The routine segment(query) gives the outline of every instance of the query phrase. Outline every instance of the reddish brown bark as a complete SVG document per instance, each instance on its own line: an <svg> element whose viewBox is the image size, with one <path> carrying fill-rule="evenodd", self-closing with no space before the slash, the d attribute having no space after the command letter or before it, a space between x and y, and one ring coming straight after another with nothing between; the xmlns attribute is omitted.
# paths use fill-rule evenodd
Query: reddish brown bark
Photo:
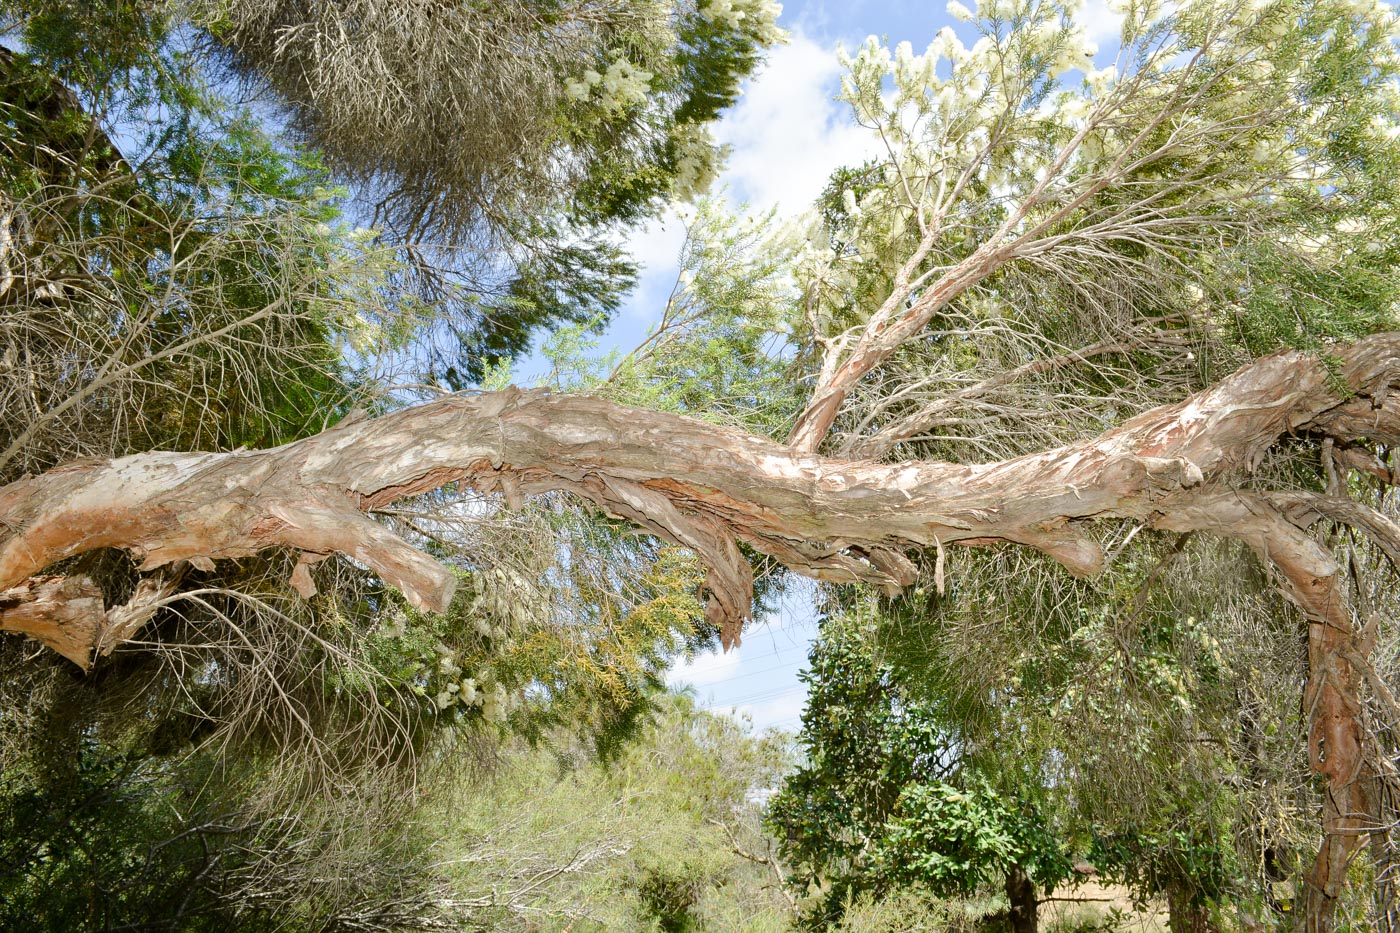
<svg viewBox="0 0 1400 933"><path fill-rule="evenodd" d="M564 489L699 553L711 567L709 587L715 618L734 626L748 609L748 575L734 542L741 539L811 577L899 586L912 582L913 568L902 552L916 546L1011 541L1042 549L1079 574L1097 571L1103 556L1078 523L1091 518L1132 518L1163 528L1188 528L1248 539L1252 532L1200 504L1234 496L1229 479L1256 462L1281 435L1322 424L1337 425L1388 383L1388 366L1400 349L1400 335L1383 335L1343 351L1347 377L1363 397L1341 404L1323 366L1299 354L1279 354L1247 367L1209 391L1144 413L1099 437L998 463L973 465L927 462L885 464L802 455L769 440L674 415L627 409L599 399L519 390L448 398L262 452L142 454L111 461L78 461L0 489L0 588L17 586L59 560L102 547L125 548L149 571L176 561L234 558L279 545L319 556L336 550L363 561L423 608L442 608L451 596L451 573L365 515L375 507L452 482L511 496ZM1258 496L1243 519L1297 528L1268 497ZM1400 434L1388 403L1366 425L1373 435Z"/></svg>
<svg viewBox="0 0 1400 933"><path fill-rule="evenodd" d="M1009 869L1005 883L1005 890L1009 906L1009 925L1012 933L1038 933L1038 899L1035 884L1022 866L1016 865Z"/></svg>

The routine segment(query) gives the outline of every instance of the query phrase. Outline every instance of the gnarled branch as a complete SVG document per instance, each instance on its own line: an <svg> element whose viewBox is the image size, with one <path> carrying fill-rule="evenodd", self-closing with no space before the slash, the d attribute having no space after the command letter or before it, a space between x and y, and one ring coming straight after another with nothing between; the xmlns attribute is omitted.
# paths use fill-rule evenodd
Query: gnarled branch
<svg viewBox="0 0 1400 933"><path fill-rule="evenodd" d="M365 515L377 507L454 482L486 492L567 490L674 543L694 549L709 564L709 614L732 643L749 609L750 572L736 545L740 540L810 577L899 588L913 581L913 565L902 555L907 548L1010 541L1038 548L1081 575L1100 570L1103 555L1078 524L1092 518L1131 518L1151 525L1248 538L1253 534L1200 504L1229 496L1229 476L1252 466L1281 435L1313 428L1348 433L1367 404L1377 403L1365 419L1372 437L1400 430L1388 392L1400 350L1400 333L1372 337L1340 351L1342 374L1357 395L1345 401L1337 396L1335 373L1313 358L1290 352L1264 358L1184 401L1150 410L1093 439L997 463L972 465L933 462L871 463L799 454L773 441L675 415L628 409L598 398L516 390L445 398L374 420L355 422L276 449L225 453L147 453L110 461L79 461L0 488L0 589L16 588L61 560L101 547L125 548L149 571L179 561L242 557L273 546L295 549L316 557L336 550L366 564L421 609L444 610L455 582L449 571Z"/></svg>

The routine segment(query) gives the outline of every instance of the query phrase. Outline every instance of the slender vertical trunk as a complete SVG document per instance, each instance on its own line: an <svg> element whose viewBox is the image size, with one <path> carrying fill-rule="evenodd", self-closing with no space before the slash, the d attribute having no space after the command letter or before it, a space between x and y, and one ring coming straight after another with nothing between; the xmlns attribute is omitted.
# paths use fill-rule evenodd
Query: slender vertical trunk
<svg viewBox="0 0 1400 933"><path fill-rule="evenodd" d="M1168 925L1171 933L1219 933L1220 927L1212 918L1209 910L1203 905L1196 903L1190 890L1182 886L1173 885L1167 891L1169 914Z"/></svg>
<svg viewBox="0 0 1400 933"><path fill-rule="evenodd" d="M1400 933L1400 851L1396 850L1400 842L1396 831L1400 818L1400 778L1392 774L1377 779L1375 790L1377 829L1371 836L1371 854L1375 880L1376 922L1378 933Z"/></svg>
<svg viewBox="0 0 1400 933"><path fill-rule="evenodd" d="M1373 828L1373 787L1376 779L1366 761L1361 721L1360 675L1346 657L1358 639L1348 619L1339 611L1331 619L1312 621L1309 626L1309 679L1303 694L1309 720L1309 757L1313 771L1325 779L1321 817L1323 841L1308 877L1299 922L1304 933L1329 933L1334 927L1337 902L1345 885L1349 864Z"/></svg>
<svg viewBox="0 0 1400 933"><path fill-rule="evenodd" d="M1014 866L1008 872L1006 880L1006 891L1010 907L1010 925L1012 933L1037 933L1038 925L1038 899L1035 885L1022 866Z"/></svg>

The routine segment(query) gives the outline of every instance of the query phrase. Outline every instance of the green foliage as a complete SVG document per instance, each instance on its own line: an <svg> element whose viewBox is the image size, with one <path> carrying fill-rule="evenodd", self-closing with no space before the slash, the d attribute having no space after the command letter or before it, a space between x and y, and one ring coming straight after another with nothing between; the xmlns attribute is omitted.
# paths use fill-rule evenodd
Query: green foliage
<svg viewBox="0 0 1400 933"><path fill-rule="evenodd" d="M842 94L858 122L877 132L886 150L877 158L836 172L818 203L818 223L793 268L808 305L798 330L798 358L807 374L831 369L865 342L871 317L894 320L902 307L925 307L932 317L884 359L845 404L829 443L840 454L889 453L896 431L900 457L987 460L1048 448L1115 423L1120 415L1207 385L1249 358L1289 346L1322 351L1328 342L1394 327L1397 294L1394 290L1395 164L1400 148L1395 17L1383 6L1334 2L1123 4L1124 34L1114 63L1100 68L1076 3L986 2L968 20L979 41L967 46L948 28L919 55L910 44L871 40L848 56Z"/></svg>
<svg viewBox="0 0 1400 933"><path fill-rule="evenodd" d="M828 928L843 933L979 933L995 926L997 915L1005 909L1004 901L988 898L951 898L935 895L924 889L916 887L897 889L879 897L867 890L843 904L840 922Z"/></svg>
<svg viewBox="0 0 1400 933"><path fill-rule="evenodd" d="M238 848L252 833L233 802L245 776L211 770L208 759L184 762L123 753L87 738L79 740L70 757L52 748L28 767L6 768L0 790L0 924L9 929L56 931L118 929L132 923L148 930L225 930L230 919L220 908L220 881L225 861L238 858ZM226 790L221 796L207 793L210 781Z"/></svg>
<svg viewBox="0 0 1400 933"><path fill-rule="evenodd" d="M790 319L797 300L788 273L799 233L789 226L774 227L772 215L741 217L715 200L702 200L687 215L687 235L681 254L677 280L657 324L641 344L626 355L604 357L597 353L597 341L588 335L596 320L555 332L541 349L553 365L552 381L561 388L593 393L627 404L740 427L755 433L774 435L782 432L801 404L794 384Z"/></svg>
<svg viewBox="0 0 1400 933"><path fill-rule="evenodd" d="M767 846L757 828L758 809L749 795L768 786L788 764L784 743L774 736L755 737L736 721L703 713L684 695L665 698L656 720L603 767L586 764L560 771L558 759L542 753L516 756L498 776L445 810L440 853L460 898L477 891L496 890L494 903L477 907L470 920L501 930L786 930L788 908L774 897L771 873L734 852L736 846L761 857ZM531 866L523 875L512 866Z"/></svg>
<svg viewBox="0 0 1400 933"><path fill-rule="evenodd" d="M515 734L538 742L561 728L596 742L600 751L613 748L644 723L668 666L702 622L702 609L696 596L702 576L694 558L675 549L639 547L570 511L550 515L548 525L589 554L589 561L555 562L557 552L547 549L514 551L529 563L501 559L474 571L459 571L458 595L445 615L422 615L405 606L395 593L358 656L370 669L348 668L335 689L380 693L388 686L392 695L440 723L504 736Z"/></svg>
<svg viewBox="0 0 1400 933"><path fill-rule="evenodd" d="M171 15L200 16L200 5L31 3L5 4L0 20L23 51L3 53L7 109L0 127L0 171L12 233L0 301L11 316L0 350L8 375L0 438L0 468L10 477L82 455L118 455L153 447L189 449L276 445L323 429L358 404L382 409L370 376L404 355L432 315L406 286L414 275L397 243L343 221L345 160L334 151L303 150L278 139L267 110L233 104L209 61L211 49ZM401 751L421 741L423 726L469 712L502 728L512 712L518 729L536 736L567 723L606 744L637 727L670 657L696 635L695 570L685 561L624 540L615 529L570 511L541 507L530 559L463 566L463 596L448 618L412 619L366 575L332 560L318 571L324 596L311 607L283 608L282 560L261 558L204 578L209 595L150 623L152 638L194 639L191 664L210 673L165 715L145 707L135 718L146 729L196 711L195 721L252 719L283 740L327 716L350 735L383 716ZM477 364L518 351L543 305L613 306L630 267L613 246L590 247L551 223L552 210L522 211L511 223L543 224L524 239L564 238L518 265L513 294L524 324L510 345L491 344L499 329L464 321L456 336ZM665 56L666 7L639 13L642 27L612 37ZM569 37L568 11L541 6L583 61L606 55L587 35ZM279 678L298 685L270 704L290 714L264 714L250 698ZM115 592L133 584L130 565L100 556L103 579ZM240 6L228 5L209 24L221 41L234 42ZM602 268L608 295L570 277L574 266ZM734 26L756 61L761 21ZM505 216L521 207L493 194L489 207ZM179 681L154 676L144 683L163 694ZM572 537L579 557L571 559L558 550L559 537ZM500 11L474 11L479 33ZM141 668L135 651L119 663ZM688 67L705 72L705 52ZM471 304L490 310L484 291ZM277 646L279 620L290 636ZM736 90L737 72L720 83Z"/></svg>
<svg viewBox="0 0 1400 933"><path fill-rule="evenodd" d="M242 444L273 445L320 429L358 394L342 347L378 342L399 316L378 295L393 263L338 223L335 196L314 156L279 148L249 115L203 85L187 58L170 44L159 18L121 4L99 13L43 4L34 11L8 9L4 15L25 50L4 53L2 75L10 108L0 130L0 168L15 244L5 261L14 279L1 298L15 327L2 350L18 386L27 382L28 404L8 409L0 434L5 473L41 468L78 454L117 454L154 447L227 449Z"/></svg>
<svg viewBox="0 0 1400 933"><path fill-rule="evenodd" d="M288 591L291 555L266 554L189 573L184 599L146 624L143 644L122 648L86 680L55 664L34 664L17 638L0 643L5 713L0 719L0 812L8 828L3 900L49 930L134 925L229 929L394 926L396 914L434 916L435 887L410 883L408 869L429 871L405 817L405 780L434 759L489 760L516 741L616 756L649 723L669 660L704 638L694 560L550 500L519 517L466 524L497 538L404 529L460 569L459 599L445 616L422 617L352 563L328 559L314 570L321 593L308 603ZM195 5L6 3L0 17L16 51L0 50L0 166L5 236L0 252L1 477L10 478L80 456L112 456L154 448L211 449L276 445L320 431L358 405L377 411L389 405L375 379L406 356L436 315L404 245L346 221L345 165L332 154L288 144L267 107L236 104L188 27L166 17ZM518 318L453 321L474 365L521 350L530 328L564 308L613 308L632 270L615 247L586 247L565 210L527 211L499 200L514 237L542 247L512 265L513 284L457 282L452 293L483 314L518 310ZM119 553L97 553L81 565L121 603L137 581L135 566ZM44 902L49 884L72 894Z"/></svg>
<svg viewBox="0 0 1400 933"><path fill-rule="evenodd" d="M878 871L896 885L907 887L921 885L938 894L967 894L1001 881L1007 871L1016 866L1028 867L1036 881L1048 888L1069 875L1071 865L1062 848L1032 808L1019 813L1012 802L1002 799L981 776L973 772L962 775L961 788L945 782L917 784L905 789L886 825L875 856Z"/></svg>
<svg viewBox="0 0 1400 933"><path fill-rule="evenodd" d="M1311 834L1310 818L1297 804L1296 772L1300 727L1296 698L1277 685L1295 683L1301 667L1294 626L1247 556L1234 548L1186 538L1166 539L1141 535L1119 553L1113 570L1090 582L1070 580L1029 554L961 555L948 571L955 583L944 597L930 592L891 602L874 638L917 694L943 698L969 756L997 785L1037 789L1032 794L1082 856L1144 901L1166 894L1177 909L1226 910L1231 903L1248 905L1253 916L1265 915L1271 881L1300 868L1283 860Z"/></svg>
<svg viewBox="0 0 1400 933"><path fill-rule="evenodd" d="M1236 862L1237 856L1229 838L1229 814L1204 814L1188 811L1164 815L1165 819L1158 829L1144 832L1129 827L1109 834L1095 836L1089 854L1091 862L1109 877L1119 879L1144 896L1183 893L1193 906L1207 906L1224 900L1234 893L1240 868Z"/></svg>
<svg viewBox="0 0 1400 933"><path fill-rule="evenodd" d="M813 922L837 922L852 899L864 894L880 897L902 890L923 890L936 896L972 895L1019 866L1047 890L1068 876L1071 864L1064 846L1029 795L1018 799L999 792L971 763L957 723L937 697L922 700L880 656L875 643L876 619L868 610L854 610L826 617L803 677L810 689L800 737L806 759L772 800L767 819L798 882L823 886L825 893L811 917Z"/></svg>
<svg viewBox="0 0 1400 933"><path fill-rule="evenodd" d="M235 772L215 764L218 756L127 754L84 737L69 760L51 750L28 765L6 768L0 794L0 920L6 927L51 931L136 927L155 930L332 930L356 927L419 929L444 924L498 930L787 930L787 907L773 896L771 873L733 851L765 852L751 792L769 785L788 764L785 742L697 710L687 696L669 696L657 703L658 715L606 764L577 747L566 761L567 737L553 753L514 744L493 765L444 747L419 772L416 789L371 780L269 812L257 802L282 767L272 758L246 758Z"/></svg>
<svg viewBox="0 0 1400 933"><path fill-rule="evenodd" d="M707 186L722 156L706 128L733 101L767 49L784 38L774 24L777 9L765 0L740 0L723 12L707 3L607 0L582 6L550 0L459 5L446 12L431 4L361 0L353 4L224 0L187 4L189 13L254 89L269 89L288 107L295 130L369 206L389 242L407 250L415 287L446 309L431 349L433 373L457 389L481 378L486 363L522 353L540 330L608 318L635 280L635 267L614 244L620 232L656 214L672 197L690 198Z"/></svg>

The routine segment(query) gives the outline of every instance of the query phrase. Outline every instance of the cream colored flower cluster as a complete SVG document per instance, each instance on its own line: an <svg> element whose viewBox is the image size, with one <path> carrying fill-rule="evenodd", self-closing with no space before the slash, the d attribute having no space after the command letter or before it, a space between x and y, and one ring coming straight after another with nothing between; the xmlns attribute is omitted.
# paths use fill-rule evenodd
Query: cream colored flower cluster
<svg viewBox="0 0 1400 933"><path fill-rule="evenodd" d="M703 0L699 7L699 14L709 22L721 24L732 30L746 32L762 45L771 45L786 40L786 32L777 26L777 20L782 10L782 6L769 0Z"/></svg>
<svg viewBox="0 0 1400 933"><path fill-rule="evenodd" d="M594 69L587 69L580 80L568 82L564 91L569 97L580 102L595 99L609 113L619 113L632 107L643 104L646 100L653 74L635 65L619 54L602 74Z"/></svg>

